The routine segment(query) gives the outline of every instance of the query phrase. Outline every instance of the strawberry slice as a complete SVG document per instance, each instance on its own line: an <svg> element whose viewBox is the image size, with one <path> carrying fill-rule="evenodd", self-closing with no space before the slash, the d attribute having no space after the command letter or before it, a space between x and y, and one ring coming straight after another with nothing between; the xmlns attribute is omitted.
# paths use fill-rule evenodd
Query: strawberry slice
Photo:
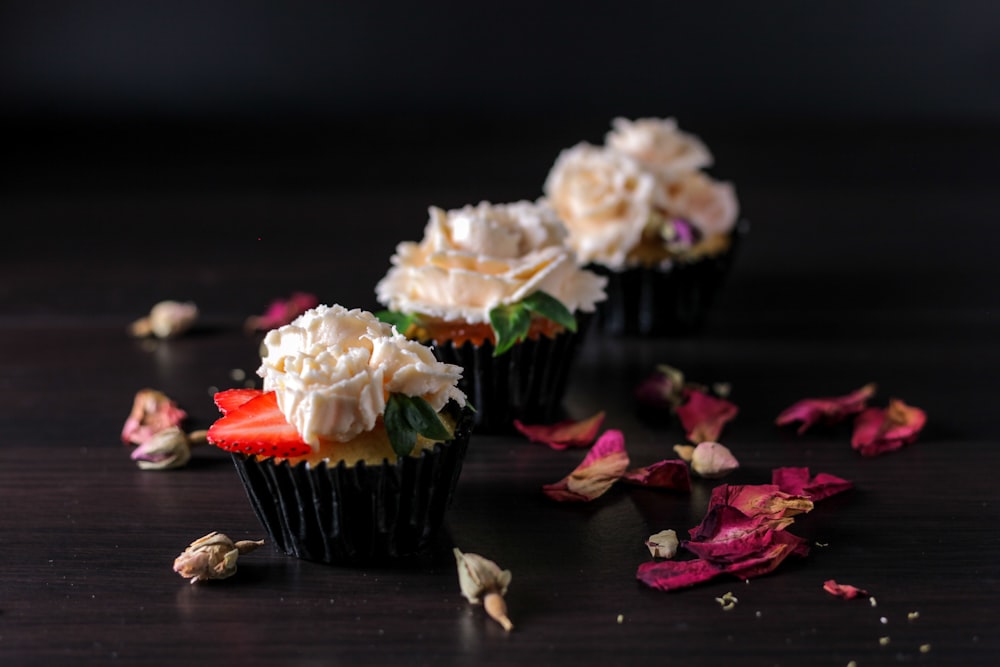
<svg viewBox="0 0 1000 667"><path fill-rule="evenodd" d="M258 389L246 388L234 388L215 393L214 398L215 405L219 408L223 415L225 415L251 399L260 395L264 392Z"/></svg>
<svg viewBox="0 0 1000 667"><path fill-rule="evenodd" d="M208 429L207 438L210 443L226 451L243 453L249 455L258 455L280 457L294 457L309 453L312 449L301 437L295 428L287 422L283 414L278 407L275 393L271 391L256 396L232 409L219 419Z"/></svg>

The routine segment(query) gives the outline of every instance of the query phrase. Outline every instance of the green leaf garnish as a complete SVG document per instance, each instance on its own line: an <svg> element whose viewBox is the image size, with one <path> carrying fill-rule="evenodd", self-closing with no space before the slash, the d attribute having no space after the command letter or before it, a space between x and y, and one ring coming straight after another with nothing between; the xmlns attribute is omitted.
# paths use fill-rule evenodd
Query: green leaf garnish
<svg viewBox="0 0 1000 667"><path fill-rule="evenodd" d="M543 291L539 290L527 296L522 302L525 308L539 315L555 322L573 332L577 331L577 322L572 313L557 299Z"/></svg>
<svg viewBox="0 0 1000 667"><path fill-rule="evenodd" d="M405 335L407 331L413 324L415 320L415 316L411 314L406 314L386 309L378 311L374 314L380 321L394 325L399 332Z"/></svg>
<svg viewBox="0 0 1000 667"><path fill-rule="evenodd" d="M532 313L553 321L574 333L577 329L577 322L573 315L560 301L542 290L534 292L518 303L498 306L492 309L488 315L497 341L493 354L495 358L508 350L517 342L525 338L529 332Z"/></svg>
<svg viewBox="0 0 1000 667"><path fill-rule="evenodd" d="M520 303L497 306L490 310L489 316L492 327L497 340L493 354L495 358L508 350L518 341L522 339L527 335L530 328L530 312Z"/></svg>
<svg viewBox="0 0 1000 667"><path fill-rule="evenodd" d="M391 394L387 402L383 418L390 442L395 453L400 457L408 455L413 451L418 434L433 440L446 441L453 435L441 421L437 413L426 400L418 396L410 396L397 393Z"/></svg>

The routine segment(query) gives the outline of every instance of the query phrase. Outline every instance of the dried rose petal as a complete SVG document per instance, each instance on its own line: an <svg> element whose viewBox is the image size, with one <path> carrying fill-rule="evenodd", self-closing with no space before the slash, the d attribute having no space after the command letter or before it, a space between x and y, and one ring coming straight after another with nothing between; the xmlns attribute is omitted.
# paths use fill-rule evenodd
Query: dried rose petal
<svg viewBox="0 0 1000 667"><path fill-rule="evenodd" d="M827 473L820 473L810 478L810 472L808 467L783 467L772 470L772 483L778 486L785 493L804 496L815 502L853 488L853 483L849 481Z"/></svg>
<svg viewBox="0 0 1000 667"><path fill-rule="evenodd" d="M897 450L905 445L915 441L926 422L926 413L919 408L911 406L898 399L891 399L887 408L869 408L861 412L855 419L852 447L864 456L874 456Z"/></svg>
<svg viewBox="0 0 1000 667"><path fill-rule="evenodd" d="M477 604L482 603L488 614L504 627L507 632L513 629L513 625L507 614L507 608L503 597L506 593L512 578L510 570L503 570L493 561L476 554L461 552L458 548L454 548L453 553L456 559L461 593L471 603Z"/></svg>
<svg viewBox="0 0 1000 667"><path fill-rule="evenodd" d="M682 561L670 560L652 561L641 564L637 570L637 579L648 586L659 590L668 591L689 587L711 580L725 573L743 579L753 578L773 571L788 557L793 555L804 556L809 551L803 539L786 532L775 532L770 544L762 551L739 561L721 564L700 558Z"/></svg>
<svg viewBox="0 0 1000 667"><path fill-rule="evenodd" d="M749 517L763 516L772 519L784 518L811 511L814 505L812 501L804 496L786 493L775 484L743 485L731 485L723 484L714 488L709 503L709 509L721 505L733 507Z"/></svg>
<svg viewBox="0 0 1000 667"><path fill-rule="evenodd" d="M761 515L750 517L731 506L718 506L710 509L701 523L690 531L691 539L684 541L683 547L700 557L715 563L729 563L743 561L750 557L767 549L774 542L774 534L782 531L794 522L794 518L790 517L774 518Z"/></svg>
<svg viewBox="0 0 1000 667"><path fill-rule="evenodd" d="M687 434L687 438L692 442L717 441L723 429L724 425L734 418L738 412L737 406L725 399L714 397L700 390L685 388L684 393L685 402L676 408L676 412Z"/></svg>
<svg viewBox="0 0 1000 667"><path fill-rule="evenodd" d="M691 485L690 475L688 467L682 460L663 460L645 467L628 469L622 477L622 481L635 485L648 487L668 489L685 492L690 491Z"/></svg>
<svg viewBox="0 0 1000 667"><path fill-rule="evenodd" d="M812 426L818 423L831 424L838 422L865 409L868 400L875 394L876 384L870 383L844 396L816 398L808 398L797 402L782 411L776 419L776 424L782 426L801 421L797 433L802 434Z"/></svg>
<svg viewBox="0 0 1000 667"><path fill-rule="evenodd" d="M592 500L602 495L617 481L622 477L629 465L629 459L625 450L623 433L619 430L611 429L604 432L595 443L579 466L569 475L559 482L543 486L544 493L554 500L584 502Z"/></svg>
<svg viewBox="0 0 1000 667"><path fill-rule="evenodd" d="M634 394L639 403L657 409L675 409L683 400L683 390L685 385L684 374L677 369L666 365L658 365L656 371L649 376L635 388Z"/></svg>
<svg viewBox="0 0 1000 667"><path fill-rule="evenodd" d="M824 582L823 589L832 595L848 599L852 599L863 596L870 597L870 593L866 590L847 584L840 584L831 579Z"/></svg>
<svg viewBox="0 0 1000 667"><path fill-rule="evenodd" d="M263 315L249 317L246 322L245 327L248 331L267 331L287 324L306 311L318 305L318 299L314 294L303 292L294 292L287 300L277 299L271 302Z"/></svg>
<svg viewBox="0 0 1000 667"><path fill-rule="evenodd" d="M146 442L154 435L160 431L175 426L179 426L187 416L186 412L178 407L174 401L158 390L146 388L137 392L134 398L132 409L123 427L121 437L122 443L140 445Z"/></svg>
<svg viewBox="0 0 1000 667"><path fill-rule="evenodd" d="M570 447L586 447L593 443L605 418L605 412L601 411L590 417L576 421L569 420L550 425L527 425L517 419L513 422L516 429L529 438L530 441L545 444L556 450L564 450Z"/></svg>

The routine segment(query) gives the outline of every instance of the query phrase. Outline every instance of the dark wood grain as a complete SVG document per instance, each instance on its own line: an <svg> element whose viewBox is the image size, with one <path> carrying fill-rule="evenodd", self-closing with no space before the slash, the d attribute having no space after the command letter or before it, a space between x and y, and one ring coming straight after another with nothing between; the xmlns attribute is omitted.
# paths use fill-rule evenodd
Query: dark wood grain
<svg viewBox="0 0 1000 667"><path fill-rule="evenodd" d="M820 502L790 528L813 544L810 555L748 582L727 578L671 594L648 589L634 579L637 566L650 558L643 539L666 527L682 533L700 521L714 481L698 480L689 495L619 487L584 507L550 502L540 488L565 476L583 456L582 450L554 451L516 436L474 436L443 537L432 553L394 568L340 568L292 559L267 546L243 557L233 578L191 586L170 568L187 543L215 529L241 540L264 537L227 456L201 447L184 470L141 472L117 438L136 390L150 385L167 393L189 412L191 427L205 427L216 417L211 392L234 384L233 369L254 374L260 338L242 331L243 318L296 289L310 290L327 302L375 308L373 289L397 241L420 236L428 204L454 206L489 198L536 197L544 160L556 137L475 154L482 182L437 155L440 180L425 172L409 187L398 176L381 187L323 185L317 160L268 191L269 162L240 173L224 158L191 180L140 178L163 173L163 164L121 162L47 172L37 165L0 196L0 217L11 234L0 249L0 501L0 665L354 664L747 665L988 665L999 655L1000 440L996 437L1000 330L995 221L1000 205L997 132L860 133L856 135L730 133L711 142L736 182L752 228L717 309L703 335L659 340L587 338L573 373L565 410L576 418L606 410L605 427L622 429L634 465L669 457L684 434L677 423L641 416L631 391L659 363L673 364L698 382L730 381L740 412L724 437L743 465L727 483L767 483L775 466L805 466L852 480L854 490ZM878 402L897 396L928 411L929 424L917 442L896 453L866 460L851 449L848 425L797 435L772 424L779 411L801 397L845 393L871 380L879 384ZM507 602L516 628L508 635L460 594L451 547L486 555L514 573ZM126 336L126 325L162 298L191 299L203 310L200 326L189 335L172 341L139 341ZM878 602L839 600L821 590L827 578L867 588ZM740 600L729 612L714 600L728 591ZM69 187L74 172L90 180L88 188ZM394 155L419 171L420 155ZM244 187L224 177L244 173Z"/></svg>

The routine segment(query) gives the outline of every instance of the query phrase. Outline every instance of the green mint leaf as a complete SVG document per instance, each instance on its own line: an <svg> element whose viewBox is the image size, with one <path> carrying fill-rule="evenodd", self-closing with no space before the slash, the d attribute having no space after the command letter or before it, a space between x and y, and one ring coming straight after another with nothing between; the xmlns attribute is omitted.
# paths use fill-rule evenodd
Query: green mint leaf
<svg viewBox="0 0 1000 667"><path fill-rule="evenodd" d="M572 314L560 301L543 291L539 290L527 296L522 302L525 308L559 324L574 333L577 329L577 322Z"/></svg>
<svg viewBox="0 0 1000 667"><path fill-rule="evenodd" d="M415 316L411 314L410 315L390 310L380 310L375 313L376 317L381 321L395 326L400 333L405 335L407 331L414 322Z"/></svg>
<svg viewBox="0 0 1000 667"><path fill-rule="evenodd" d="M528 333L530 326L530 312L520 303L507 305L500 305L493 308L489 314L490 321L497 340L493 354L495 358L508 350L518 341L524 338Z"/></svg>
<svg viewBox="0 0 1000 667"><path fill-rule="evenodd" d="M387 401L383 417L384 423L393 451L400 457L409 455L415 446L417 433L408 422L405 407L399 399L400 394L392 394Z"/></svg>
<svg viewBox="0 0 1000 667"><path fill-rule="evenodd" d="M437 413L426 400L418 396L407 396L400 394L398 400L403 406L407 421L416 432L430 439L444 441L449 439L453 436L441 421Z"/></svg>
<svg viewBox="0 0 1000 667"><path fill-rule="evenodd" d="M383 418L392 448L399 457L408 455L413 451L418 434L433 440L445 441L452 437L451 432L445 427L437 413L426 400L419 396L413 397L398 393L391 394L387 402Z"/></svg>

